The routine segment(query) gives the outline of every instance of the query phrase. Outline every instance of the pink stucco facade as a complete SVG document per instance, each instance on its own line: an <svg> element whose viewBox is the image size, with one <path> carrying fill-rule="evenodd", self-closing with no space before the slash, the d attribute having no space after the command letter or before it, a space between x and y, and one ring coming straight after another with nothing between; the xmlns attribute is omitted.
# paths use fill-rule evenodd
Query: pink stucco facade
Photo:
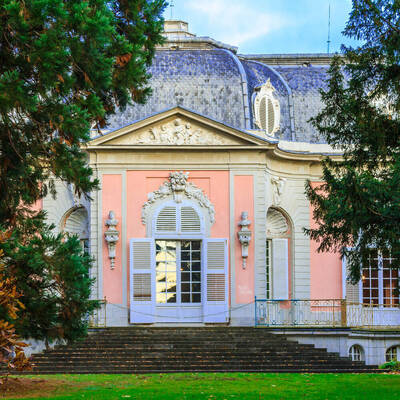
<svg viewBox="0 0 400 400"><path fill-rule="evenodd" d="M117 256L114 270L110 270L107 246L103 244L103 292L109 302L120 304L125 301L129 302L129 268L127 268L127 299L122 299L123 287L121 256L121 248L125 245L129 263L129 239L134 238L146 238L146 227L141 221L142 208L147 199L148 194L158 189L162 183L168 180L170 171L160 170L152 170L136 171L132 170L126 172L126 222L126 242L119 241L117 245ZM189 181L203 190L215 208L215 222L211 228L210 238L227 238L229 245L230 229L230 188L228 171L189 171ZM103 227L110 209L114 210L118 220L122 222L122 174L104 174L102 184L102 205ZM236 252L236 262L239 266L238 270L239 278L236 290L240 291L239 301L247 302L250 297L254 295L253 255L249 257L249 268L242 273L241 264L241 256ZM253 182L252 177L238 177L237 193L248 193L243 200L235 201L235 218L240 221L240 210L247 209L253 216ZM253 247L249 252L253 254ZM237 196L241 199L244 196Z"/></svg>
<svg viewBox="0 0 400 400"><path fill-rule="evenodd" d="M317 249L319 245L316 241L310 240L310 276L311 274L310 291L311 299L341 299L343 291L342 286L342 262L339 254L331 252L324 252L318 253ZM310 204L310 227L313 228L317 226L313 218L313 208ZM313 182L312 185L317 186L319 182Z"/></svg>
<svg viewBox="0 0 400 400"><path fill-rule="evenodd" d="M122 221L122 174L104 174L102 181L102 195L103 245L103 294L109 303L121 304L123 300L122 297L122 264L121 253L122 245L121 241L117 242L116 249L115 269L110 269L110 261L108 257L108 253L107 244L104 238L104 233L107 229L105 222L108 218L108 214L111 209L115 212L115 216L118 221Z"/></svg>
<svg viewBox="0 0 400 400"><path fill-rule="evenodd" d="M254 300L254 240L251 241L249 247L249 254L245 270L242 266L242 249L236 233L235 241L235 281L236 303L241 304L250 302ZM240 221L242 211L247 211L249 214L249 219L254 222L254 187L253 176L247 175L239 175L234 177L234 197L235 201L234 210L234 221ZM239 226L236 227L236 232L239 230Z"/></svg>

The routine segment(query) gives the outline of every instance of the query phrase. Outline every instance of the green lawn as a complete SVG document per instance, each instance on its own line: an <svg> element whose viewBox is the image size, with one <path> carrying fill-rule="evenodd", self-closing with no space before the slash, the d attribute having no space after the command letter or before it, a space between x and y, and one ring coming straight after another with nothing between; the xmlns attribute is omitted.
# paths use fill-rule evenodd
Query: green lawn
<svg viewBox="0 0 400 400"><path fill-rule="evenodd" d="M341 400L356 399L369 400L400 399L400 375L382 374L268 374L230 373L208 374L188 374L112 375L75 375L31 376L28 381L22 376L17 382L20 388L19 395L5 394L1 398L7 399L78 399L105 400L124 399L147 400L153 399L162 400L183 399L194 400L201 399L216 400L305 399L336 399Z"/></svg>

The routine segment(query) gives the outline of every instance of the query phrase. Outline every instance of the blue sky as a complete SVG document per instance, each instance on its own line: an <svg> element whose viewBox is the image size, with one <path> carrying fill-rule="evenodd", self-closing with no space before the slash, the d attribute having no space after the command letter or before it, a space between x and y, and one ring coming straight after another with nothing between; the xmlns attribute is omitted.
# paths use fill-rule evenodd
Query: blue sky
<svg viewBox="0 0 400 400"><path fill-rule="evenodd" d="M353 45L357 43L341 35L345 26L351 7L351 0L174 0L173 18L189 21L189 30L199 36L209 36L217 40L239 47L239 53L323 53L327 51L328 22L328 8L331 4L331 52L340 51L341 44ZM170 7L165 12L165 18L169 19L171 15Z"/></svg>

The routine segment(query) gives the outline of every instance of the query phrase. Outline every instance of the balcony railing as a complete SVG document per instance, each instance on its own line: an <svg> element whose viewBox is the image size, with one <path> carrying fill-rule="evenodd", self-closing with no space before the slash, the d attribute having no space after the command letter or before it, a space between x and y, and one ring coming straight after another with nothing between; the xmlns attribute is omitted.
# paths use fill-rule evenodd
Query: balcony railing
<svg viewBox="0 0 400 400"><path fill-rule="evenodd" d="M345 300L339 299L295 300L268 300L255 298L255 326L286 327L294 326L299 327L382 327L400 327L400 306L392 307L350 303Z"/></svg>

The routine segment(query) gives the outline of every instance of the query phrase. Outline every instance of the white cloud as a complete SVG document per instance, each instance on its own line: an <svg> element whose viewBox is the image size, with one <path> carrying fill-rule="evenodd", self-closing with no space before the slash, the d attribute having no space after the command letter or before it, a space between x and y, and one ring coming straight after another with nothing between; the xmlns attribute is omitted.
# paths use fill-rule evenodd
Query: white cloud
<svg viewBox="0 0 400 400"><path fill-rule="evenodd" d="M189 0L185 2L185 8L190 9L196 16L197 23L193 23L196 25L203 19L202 25L211 25L213 33L215 32L215 39L234 45L239 46L248 41L262 37L272 31L281 29L289 24L289 19L275 13L260 12L259 5L254 4L250 1L230 0Z"/></svg>

